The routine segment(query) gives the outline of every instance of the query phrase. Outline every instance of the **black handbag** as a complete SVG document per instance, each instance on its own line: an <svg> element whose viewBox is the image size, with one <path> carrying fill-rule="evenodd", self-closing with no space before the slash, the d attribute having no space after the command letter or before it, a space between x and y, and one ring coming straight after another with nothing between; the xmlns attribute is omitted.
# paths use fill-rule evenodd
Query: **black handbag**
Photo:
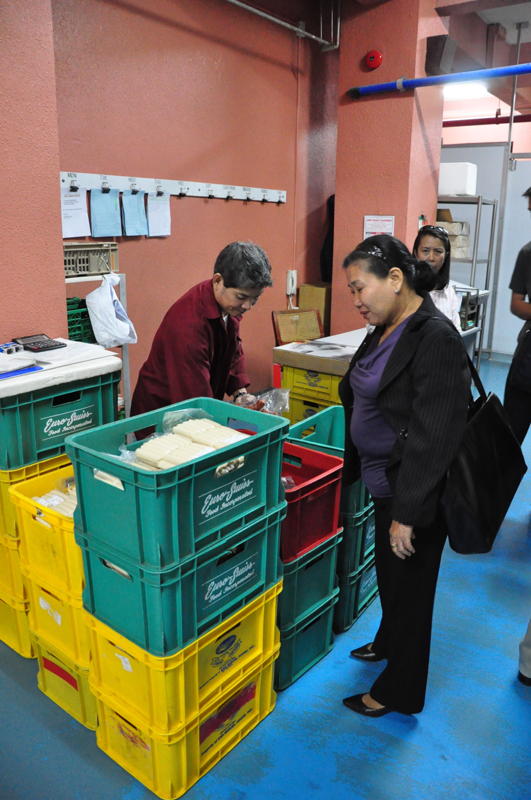
<svg viewBox="0 0 531 800"><path fill-rule="evenodd" d="M468 420L458 452L448 471L444 490L441 498L451 549L460 554L486 553L490 551L496 536L527 468L520 446L511 429L504 409L498 397L492 393L487 395L475 367L468 357L472 379L480 395L471 403Z"/></svg>

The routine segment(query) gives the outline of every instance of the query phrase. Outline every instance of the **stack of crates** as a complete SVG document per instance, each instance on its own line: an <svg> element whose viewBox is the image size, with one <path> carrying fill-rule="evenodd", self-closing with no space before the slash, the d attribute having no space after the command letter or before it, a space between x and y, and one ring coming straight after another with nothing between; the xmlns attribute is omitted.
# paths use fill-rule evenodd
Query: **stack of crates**
<svg viewBox="0 0 531 800"><path fill-rule="evenodd" d="M86 581L83 596L91 653L89 684L97 702L97 746L160 797L171 799L181 796L274 708L273 674L280 641L276 625L277 603L282 584L279 554L281 525L287 511L280 484L283 442L287 434L288 421L208 398L198 398L70 437L66 446L75 468L78 505L75 514L75 538L81 548ZM180 466L155 472L143 470L120 457L120 451L134 450L142 442L132 441L134 432L152 427L161 434L166 413L189 411L206 414L217 422L251 434L248 438Z"/></svg>
<svg viewBox="0 0 531 800"><path fill-rule="evenodd" d="M76 498L68 493L73 487L74 474L72 464L68 465L18 484L10 489L11 498L16 508L17 526L20 533L20 560L29 602L29 625L33 647L39 666L37 680L39 688L53 701L89 729L96 730L96 702L88 686L90 653L89 632L82 610L83 571L81 552L75 541L72 513ZM68 505L72 506L69 513L64 513L63 508Z"/></svg>
<svg viewBox="0 0 531 800"><path fill-rule="evenodd" d="M306 420L315 414L333 405L340 403L339 392L339 386L342 376L294 367L283 366L281 385L290 391L290 406L289 415L291 423L295 423Z"/></svg>
<svg viewBox="0 0 531 800"><path fill-rule="evenodd" d="M96 343L96 339L94 333L85 299L77 297L67 298L67 309L68 339L75 341L79 341L89 343Z"/></svg>
<svg viewBox="0 0 531 800"><path fill-rule="evenodd" d="M348 629L377 596L377 583L374 559L374 539L375 533L374 506L367 489L359 479L353 484L342 488L340 507L341 511L340 519L343 530L342 539L338 547L337 568L339 588L339 596L334 615L334 632L339 633ZM327 408L308 419L291 426L289 434L289 441L313 448L332 455L342 456L344 452L345 420L343 407L339 406Z"/></svg>
<svg viewBox="0 0 531 800"><path fill-rule="evenodd" d="M23 657L35 657L36 653L30 632L31 592L28 588L25 572L28 565L11 490L18 491L29 481L51 480L54 473L69 463L64 451L64 439L69 432L116 419L117 388L120 376L120 361L116 359L117 369L67 382L54 383L53 373L44 371L0 382L0 639ZM37 523L43 532L47 526L36 512ZM77 365L72 365L70 372L74 372ZM16 388L25 387L17 393Z"/></svg>
<svg viewBox="0 0 531 800"><path fill-rule="evenodd" d="M343 527L343 539L339 549L337 567L339 582L339 598L334 617L334 632L339 633L350 628L355 621L372 602L376 597L378 592L374 552L375 540L375 526L374 505L366 488L362 481L358 480L353 484L343 489L341 501L341 519Z"/></svg>
<svg viewBox="0 0 531 800"><path fill-rule="evenodd" d="M329 652L333 644L332 625L335 605L339 599L336 584L336 562L341 533L338 522L343 459L338 457L313 450L288 441L284 446L282 476L288 508L281 535L281 556L284 566L284 589L279 601L278 618L281 642L280 656L276 666L275 687L279 690L285 689Z"/></svg>

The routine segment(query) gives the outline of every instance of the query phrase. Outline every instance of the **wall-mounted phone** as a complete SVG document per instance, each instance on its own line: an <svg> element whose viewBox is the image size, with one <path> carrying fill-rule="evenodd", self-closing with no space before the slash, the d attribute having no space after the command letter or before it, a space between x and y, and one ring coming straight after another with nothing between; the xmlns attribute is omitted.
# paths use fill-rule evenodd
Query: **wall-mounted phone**
<svg viewBox="0 0 531 800"><path fill-rule="evenodd" d="M297 289L297 269L288 269L287 272L286 295L290 297L296 295Z"/></svg>

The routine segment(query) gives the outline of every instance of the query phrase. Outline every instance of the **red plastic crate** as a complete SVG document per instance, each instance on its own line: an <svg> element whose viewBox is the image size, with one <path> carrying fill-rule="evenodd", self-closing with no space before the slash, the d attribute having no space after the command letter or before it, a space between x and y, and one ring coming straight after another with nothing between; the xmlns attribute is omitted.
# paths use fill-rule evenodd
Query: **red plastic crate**
<svg viewBox="0 0 531 800"><path fill-rule="evenodd" d="M287 515L282 525L281 534L281 557L283 562L288 562L299 557L325 539L335 534L339 526L339 507L343 459L285 441L283 448L282 479L293 479L295 486L291 488L285 488L285 497L287 501Z"/></svg>

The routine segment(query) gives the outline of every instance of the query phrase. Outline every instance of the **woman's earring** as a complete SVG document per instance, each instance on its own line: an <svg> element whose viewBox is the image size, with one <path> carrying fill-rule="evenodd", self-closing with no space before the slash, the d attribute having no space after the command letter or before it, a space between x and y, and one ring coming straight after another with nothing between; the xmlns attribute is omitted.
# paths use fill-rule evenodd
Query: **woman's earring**
<svg viewBox="0 0 531 800"><path fill-rule="evenodd" d="M401 289L395 289L395 294L399 294L400 290Z"/></svg>

